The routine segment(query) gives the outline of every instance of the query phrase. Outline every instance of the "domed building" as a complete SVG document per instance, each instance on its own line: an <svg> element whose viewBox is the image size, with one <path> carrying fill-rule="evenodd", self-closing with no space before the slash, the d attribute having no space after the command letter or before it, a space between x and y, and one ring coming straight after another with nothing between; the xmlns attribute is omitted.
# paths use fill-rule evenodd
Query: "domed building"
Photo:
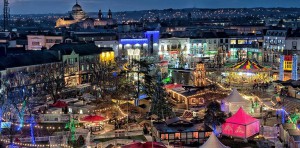
<svg viewBox="0 0 300 148"><path fill-rule="evenodd" d="M72 25L75 25L81 27L79 28L88 29L92 29L98 26L103 26L116 24L116 19L115 21L112 17L112 13L110 9L109 10L107 17L108 18L104 18L101 10L99 10L98 16L99 17L95 19L93 18L89 18L82 8L81 5L80 6L76 0L76 4L72 7L72 11L69 12L70 16L67 18L59 18L56 22L56 28L68 28Z"/></svg>
<svg viewBox="0 0 300 148"><path fill-rule="evenodd" d="M82 20L86 18L86 13L83 11L81 6L76 2L77 3L73 6L71 14L74 20L78 20L78 21Z"/></svg>

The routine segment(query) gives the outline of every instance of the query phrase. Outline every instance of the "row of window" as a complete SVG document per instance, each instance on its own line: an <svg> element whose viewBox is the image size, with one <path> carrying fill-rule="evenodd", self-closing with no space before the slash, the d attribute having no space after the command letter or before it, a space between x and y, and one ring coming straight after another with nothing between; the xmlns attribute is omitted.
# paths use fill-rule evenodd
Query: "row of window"
<svg viewBox="0 0 300 148"><path fill-rule="evenodd" d="M265 43L276 44L284 44L284 40L272 39L267 39L266 38Z"/></svg>
<svg viewBox="0 0 300 148"><path fill-rule="evenodd" d="M209 137L211 133L212 132L193 132L191 133L183 133L167 134L161 134L161 140L166 140L181 139L185 139L186 137L189 138L196 138L194 139Z"/></svg>
<svg viewBox="0 0 300 148"><path fill-rule="evenodd" d="M62 40L58 39L46 39L46 43L54 43L58 44L62 42Z"/></svg>

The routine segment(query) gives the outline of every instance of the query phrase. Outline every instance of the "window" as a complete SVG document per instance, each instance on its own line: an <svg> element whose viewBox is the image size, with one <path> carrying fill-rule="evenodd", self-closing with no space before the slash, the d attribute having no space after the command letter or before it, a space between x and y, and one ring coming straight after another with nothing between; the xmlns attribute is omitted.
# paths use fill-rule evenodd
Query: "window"
<svg viewBox="0 0 300 148"><path fill-rule="evenodd" d="M228 39L225 39L225 43L228 43Z"/></svg>
<svg viewBox="0 0 300 148"><path fill-rule="evenodd" d="M223 39L220 39L220 43L223 43Z"/></svg>
<svg viewBox="0 0 300 148"><path fill-rule="evenodd" d="M39 46L40 44L40 42L32 42L32 45L35 46Z"/></svg>
<svg viewBox="0 0 300 148"><path fill-rule="evenodd" d="M205 132L205 138L211 137L209 136L213 133L211 132Z"/></svg>
<svg viewBox="0 0 300 148"><path fill-rule="evenodd" d="M236 44L236 40L231 40L230 43L231 44L235 45Z"/></svg>
<svg viewBox="0 0 300 148"><path fill-rule="evenodd" d="M61 43L61 40L60 39L56 39L55 42L56 43Z"/></svg>
<svg viewBox="0 0 300 148"><path fill-rule="evenodd" d="M89 65L87 65L86 70L89 70Z"/></svg>
<svg viewBox="0 0 300 148"><path fill-rule="evenodd" d="M292 49L296 50L297 48L297 41L293 41L292 44Z"/></svg>
<svg viewBox="0 0 300 148"><path fill-rule="evenodd" d="M69 59L69 64L73 65L74 63L74 58L69 58L68 61Z"/></svg>
<svg viewBox="0 0 300 148"><path fill-rule="evenodd" d="M75 64L77 62L77 58L75 58Z"/></svg>
<svg viewBox="0 0 300 148"><path fill-rule="evenodd" d="M180 133L175 133L175 139L180 139L181 138Z"/></svg>
<svg viewBox="0 0 300 148"><path fill-rule="evenodd" d="M46 39L46 43L53 43L53 40L51 39Z"/></svg>
<svg viewBox="0 0 300 148"><path fill-rule="evenodd" d="M199 133L197 132L193 132L193 138L199 138Z"/></svg>
<svg viewBox="0 0 300 148"><path fill-rule="evenodd" d="M84 71L84 65L81 65L81 70Z"/></svg>
<svg viewBox="0 0 300 148"><path fill-rule="evenodd" d="M247 41L245 40L238 40L238 44L246 44Z"/></svg>
<svg viewBox="0 0 300 148"><path fill-rule="evenodd" d="M168 134L161 134L161 140L168 140Z"/></svg>

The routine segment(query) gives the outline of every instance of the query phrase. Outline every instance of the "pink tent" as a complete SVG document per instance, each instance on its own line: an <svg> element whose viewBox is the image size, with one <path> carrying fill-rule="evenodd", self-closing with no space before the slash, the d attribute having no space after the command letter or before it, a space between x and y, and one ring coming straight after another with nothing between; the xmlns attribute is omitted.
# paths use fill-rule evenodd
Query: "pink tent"
<svg viewBox="0 0 300 148"><path fill-rule="evenodd" d="M247 138L259 133L260 124L258 119L254 118L249 115L241 108L233 115L233 116L225 120L227 121L222 125L222 134L224 135L241 138Z"/></svg>

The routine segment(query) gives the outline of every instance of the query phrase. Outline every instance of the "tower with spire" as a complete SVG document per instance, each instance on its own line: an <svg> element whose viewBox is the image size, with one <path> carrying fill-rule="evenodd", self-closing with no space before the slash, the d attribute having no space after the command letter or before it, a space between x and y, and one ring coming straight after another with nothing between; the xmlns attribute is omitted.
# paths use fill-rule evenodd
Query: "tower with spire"
<svg viewBox="0 0 300 148"><path fill-rule="evenodd" d="M112 14L111 9L109 9L108 14L108 19L112 19Z"/></svg>
<svg viewBox="0 0 300 148"><path fill-rule="evenodd" d="M103 14L101 10L101 8L98 13L98 16L99 20L102 20L103 16Z"/></svg>

